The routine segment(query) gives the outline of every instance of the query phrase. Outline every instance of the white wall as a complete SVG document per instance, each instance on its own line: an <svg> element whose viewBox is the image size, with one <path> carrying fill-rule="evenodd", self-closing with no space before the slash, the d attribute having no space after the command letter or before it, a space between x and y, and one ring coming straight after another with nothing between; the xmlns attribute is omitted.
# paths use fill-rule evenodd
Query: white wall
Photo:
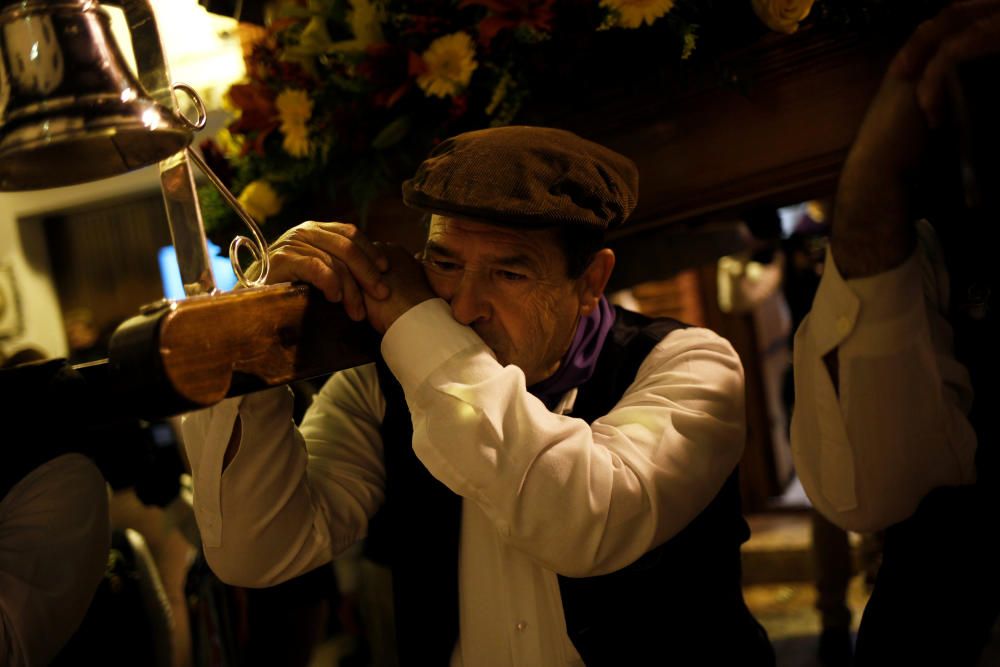
<svg viewBox="0 0 1000 667"><path fill-rule="evenodd" d="M121 176L83 185L19 193L0 193L0 267L10 267L20 307L22 333L18 336L0 340L0 352L8 354L29 344L50 356L66 356L67 347L58 299L50 276L49 261L41 224L18 224L20 219L67 210L107 200L131 197L138 194L158 190L158 169L154 166Z"/></svg>

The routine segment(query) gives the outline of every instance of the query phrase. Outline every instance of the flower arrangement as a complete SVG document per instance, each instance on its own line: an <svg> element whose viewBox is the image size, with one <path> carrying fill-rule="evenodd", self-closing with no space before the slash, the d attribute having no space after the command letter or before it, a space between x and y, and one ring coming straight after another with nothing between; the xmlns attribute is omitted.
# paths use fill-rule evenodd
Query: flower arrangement
<svg viewBox="0 0 1000 667"><path fill-rule="evenodd" d="M317 201L355 210L362 221L372 199L410 174L438 140L468 129L537 120L535 109L586 102L587 93L606 83L648 85L650 72L666 75L730 46L750 43L771 31L790 34L814 12L813 0L284 0L279 14L247 58L247 80L231 87L227 95L237 117L218 137L201 145L208 161L272 238L303 219L324 214L316 211ZM202 188L202 206L209 235L229 236L239 223L212 188ZM853 6L917 0L839 0ZM832 6L836 0L818 0Z"/></svg>

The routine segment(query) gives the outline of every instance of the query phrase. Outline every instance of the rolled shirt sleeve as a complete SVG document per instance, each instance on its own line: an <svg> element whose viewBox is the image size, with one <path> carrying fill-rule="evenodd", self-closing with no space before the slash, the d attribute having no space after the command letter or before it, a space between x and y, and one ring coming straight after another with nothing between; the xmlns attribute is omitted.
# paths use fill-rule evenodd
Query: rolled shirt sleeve
<svg viewBox="0 0 1000 667"><path fill-rule="evenodd" d="M184 442L192 470L195 512L208 563L225 582L246 586L271 586L327 563L367 533L367 523L384 499L384 470L379 425L384 414L384 404L372 364L334 374L317 395L300 428L292 423L292 393L284 387L227 400L208 409L187 415L183 420ZM236 455L223 471L223 459L237 416L241 422L241 440Z"/></svg>
<svg viewBox="0 0 1000 667"><path fill-rule="evenodd" d="M812 310L794 336L795 402L791 429L793 455L798 474L814 506L830 520L847 529L866 531L881 529L909 517L929 490L941 486L969 483L975 480L974 458L977 440L967 418L973 395L967 371L953 356L951 328L946 318L948 282L938 246L928 223L918 225L918 245L913 255L900 267L868 278L844 280L830 252ZM837 354L839 391L834 385L823 357Z"/></svg>
<svg viewBox="0 0 1000 667"><path fill-rule="evenodd" d="M728 342L705 329L678 330L665 337L644 361L631 388L608 414L592 422L552 413L526 390L523 372L515 366L501 366L474 331L455 322L445 301L435 299L422 303L398 319L387 332L381 345L384 359L403 387L414 423L413 450L432 475L456 493L478 505L506 541L547 568L569 576L597 575L622 568L684 528L716 495L741 456L745 437L742 366Z"/></svg>

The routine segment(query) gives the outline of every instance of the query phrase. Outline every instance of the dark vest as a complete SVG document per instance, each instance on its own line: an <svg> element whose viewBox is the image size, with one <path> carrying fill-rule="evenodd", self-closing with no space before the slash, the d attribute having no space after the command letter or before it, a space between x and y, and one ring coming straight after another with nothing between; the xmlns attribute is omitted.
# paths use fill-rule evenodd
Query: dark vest
<svg viewBox="0 0 1000 667"><path fill-rule="evenodd" d="M855 662L858 667L890 665L945 665L959 667L975 665L1000 611L1000 466L997 436L998 383L1000 379L1000 333L996 310L1000 305L995 286L997 244L959 222L958 214L951 210L937 229L945 254L951 286L951 315L956 356L969 370L975 395L970 420L977 434L976 484L935 489L926 496L911 517L885 530L882 564L859 629ZM995 221L990 220L983 233L991 236Z"/></svg>
<svg viewBox="0 0 1000 667"><path fill-rule="evenodd" d="M763 630L748 611L742 597L739 547L750 535L742 515L737 476L734 471L710 505L681 532L622 570L603 576L576 578L558 576L568 634L587 665L709 665L774 665L774 656ZM377 368L387 407L382 427L386 470L386 501L370 525L366 554L392 569L394 590L398 652L402 664L447 665L458 635L458 565L461 499L428 473L412 451L412 426L401 388L380 360ZM615 326L606 341L592 379L580 387L572 415L590 422L611 410L633 380L642 361L663 337L684 325L669 319L653 320L618 308Z"/></svg>

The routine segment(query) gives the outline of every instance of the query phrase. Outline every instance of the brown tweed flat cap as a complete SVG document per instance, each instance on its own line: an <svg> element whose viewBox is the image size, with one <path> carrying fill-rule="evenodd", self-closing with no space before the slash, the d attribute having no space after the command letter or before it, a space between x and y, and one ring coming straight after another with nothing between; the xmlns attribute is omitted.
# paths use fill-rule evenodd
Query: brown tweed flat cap
<svg viewBox="0 0 1000 667"><path fill-rule="evenodd" d="M610 229L622 224L635 207L638 190L638 171L630 159L567 131L545 127L509 126L468 132L446 140L437 146L418 168L415 176L402 184L405 205L422 211L505 226L530 227L573 225Z"/></svg>

